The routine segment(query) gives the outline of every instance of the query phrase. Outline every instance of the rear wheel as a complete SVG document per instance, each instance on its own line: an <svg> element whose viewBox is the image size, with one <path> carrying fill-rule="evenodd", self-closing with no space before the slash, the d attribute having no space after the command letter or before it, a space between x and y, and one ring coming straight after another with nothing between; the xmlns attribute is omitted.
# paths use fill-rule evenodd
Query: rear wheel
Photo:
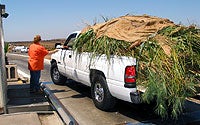
<svg viewBox="0 0 200 125"><path fill-rule="evenodd" d="M105 78L103 76L99 75L100 76L95 76L95 77L91 86L91 91L92 99L96 107L102 110L106 111L110 110L114 108L116 103L116 99L111 95L107 86L107 84Z"/></svg>
<svg viewBox="0 0 200 125"><path fill-rule="evenodd" d="M61 75L59 71L56 63L55 62L51 64L50 75L51 73L51 78L54 83L54 84L61 85L65 83L67 79L65 76Z"/></svg>

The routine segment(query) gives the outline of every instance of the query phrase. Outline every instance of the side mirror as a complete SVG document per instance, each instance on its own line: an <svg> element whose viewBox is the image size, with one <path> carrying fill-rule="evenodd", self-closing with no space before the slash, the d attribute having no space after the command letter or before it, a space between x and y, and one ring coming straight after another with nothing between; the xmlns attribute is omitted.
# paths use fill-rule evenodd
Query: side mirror
<svg viewBox="0 0 200 125"><path fill-rule="evenodd" d="M63 48L62 44L60 43L55 43L55 49L59 49Z"/></svg>
<svg viewBox="0 0 200 125"><path fill-rule="evenodd" d="M58 45L54 48L59 49L63 48L63 46L62 45Z"/></svg>

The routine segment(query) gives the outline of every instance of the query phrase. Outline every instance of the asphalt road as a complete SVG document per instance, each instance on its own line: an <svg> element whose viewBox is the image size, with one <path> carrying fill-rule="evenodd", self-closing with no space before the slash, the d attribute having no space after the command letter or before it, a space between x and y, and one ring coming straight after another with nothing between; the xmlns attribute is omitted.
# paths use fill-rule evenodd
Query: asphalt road
<svg viewBox="0 0 200 125"><path fill-rule="evenodd" d="M74 83L68 83L67 81L64 86L60 86L67 91L74 91L74 92L76 96L71 96L75 98L79 98L77 105L82 103L81 107L79 106L78 105L79 110L85 111L87 113L81 113L84 114L88 114L93 113L90 111L94 111L96 112L92 112L98 117L96 122L100 123L102 119L106 120L110 119L112 121L121 121L117 124L120 125L129 124L134 123L134 124L138 122L143 124L139 125L147 124L166 125L170 125L175 124L182 125L187 124L187 121L200 121L200 106L195 104L188 103L186 110L193 112L180 117L180 120L176 121L170 120L163 120L154 114L153 109L153 103L152 105L142 104L136 105L125 102L119 100L116 107L113 111L107 112L103 112L99 110L96 110L96 109L93 104L92 101L90 94L90 88L79 83L75 83L72 81ZM9 63L13 63L17 64L17 68L21 71L26 75L27 75L28 77L29 73L27 62L27 54L20 55L18 54L9 54L8 52L7 56L8 56ZM46 60L44 69L42 72L41 77L41 81L44 82L51 82L50 73L50 65L49 61ZM75 109L72 108L73 112L78 115L79 114L80 116L81 112L77 112L77 108ZM59 93L59 95L66 97L66 92L65 94ZM60 87L55 85L53 89L57 90L56 87ZM84 107L89 107L90 108L86 108ZM86 110L86 109L90 109L91 110ZM195 112L198 111L199 109L199 112Z"/></svg>
<svg viewBox="0 0 200 125"><path fill-rule="evenodd" d="M17 69L24 73L23 75L26 77L30 77L28 67L28 57L27 53L22 53L18 54L14 53L7 53L9 63L12 63L17 64ZM43 82L47 82L52 81L50 75L50 64L49 60L47 60L45 59L44 71L43 69L41 73L41 77L40 81Z"/></svg>

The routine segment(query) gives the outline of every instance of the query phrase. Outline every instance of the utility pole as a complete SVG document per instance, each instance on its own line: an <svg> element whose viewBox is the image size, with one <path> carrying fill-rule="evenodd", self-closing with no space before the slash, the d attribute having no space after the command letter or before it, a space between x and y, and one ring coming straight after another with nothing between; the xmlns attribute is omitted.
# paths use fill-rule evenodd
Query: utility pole
<svg viewBox="0 0 200 125"><path fill-rule="evenodd" d="M6 70L5 59L4 44L4 38L3 27L2 18L7 18L9 14L5 13L5 5L0 4L0 113L7 113L7 109L6 105L7 101L7 81Z"/></svg>

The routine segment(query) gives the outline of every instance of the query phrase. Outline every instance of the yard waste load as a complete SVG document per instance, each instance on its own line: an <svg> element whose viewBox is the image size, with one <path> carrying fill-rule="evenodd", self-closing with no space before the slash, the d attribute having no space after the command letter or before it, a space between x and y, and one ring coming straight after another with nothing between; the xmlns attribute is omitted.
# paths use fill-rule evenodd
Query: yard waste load
<svg viewBox="0 0 200 125"><path fill-rule="evenodd" d="M177 119L179 115L183 112L185 102L187 97L193 96L197 93L196 88L200 82L200 30L194 26L190 26L188 27L174 24L173 22L168 19L145 15L139 16L127 15L112 19L105 22L86 27L82 31L82 33L75 42L73 48L79 52L92 52L94 57L106 54L108 61L112 55L137 57L138 63L137 85L145 86L146 90L142 95L143 102L156 102L155 113L159 115L163 118L172 118Z"/></svg>

